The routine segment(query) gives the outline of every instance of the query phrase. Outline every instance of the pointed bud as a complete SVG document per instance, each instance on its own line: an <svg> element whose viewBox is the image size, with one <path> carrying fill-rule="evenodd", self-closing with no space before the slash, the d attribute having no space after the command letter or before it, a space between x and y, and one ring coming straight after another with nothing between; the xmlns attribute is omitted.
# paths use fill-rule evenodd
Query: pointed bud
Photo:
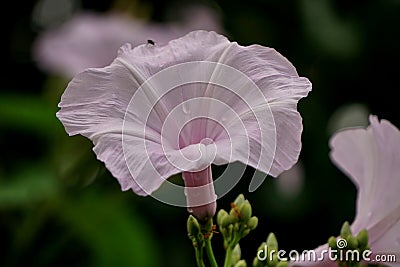
<svg viewBox="0 0 400 267"><path fill-rule="evenodd" d="M257 227L258 223L258 218L255 216L254 216L250 218L247 223L249 229L253 230Z"/></svg>
<svg viewBox="0 0 400 267"><path fill-rule="evenodd" d="M223 228L227 227L230 223L230 219L229 215L225 210L221 209L217 214L217 222L219 226Z"/></svg>
<svg viewBox="0 0 400 267"><path fill-rule="evenodd" d="M234 266L235 267L247 267L247 265L245 261L243 260L241 260L237 262Z"/></svg>
<svg viewBox="0 0 400 267"><path fill-rule="evenodd" d="M357 238L353 236L348 236L347 241L347 247L345 248L352 250L357 249L359 244L358 243Z"/></svg>
<svg viewBox="0 0 400 267"><path fill-rule="evenodd" d="M236 206L239 205L245 201L244 195L243 194L239 194L238 196L234 201L234 203Z"/></svg>
<svg viewBox="0 0 400 267"><path fill-rule="evenodd" d="M250 218L252 214L252 208L248 200L246 200L242 203L241 204L239 210L240 218L242 221L247 222Z"/></svg>
<svg viewBox="0 0 400 267"><path fill-rule="evenodd" d="M257 256L254 258L253 263L253 267L264 267L265 265L266 260L268 256L268 249L265 241L258 247L257 252Z"/></svg>
<svg viewBox="0 0 400 267"><path fill-rule="evenodd" d="M241 249L239 244L236 244L236 245L233 250L232 252L232 256L231 260L232 264L234 264L238 262L241 258Z"/></svg>
<svg viewBox="0 0 400 267"><path fill-rule="evenodd" d="M187 229L189 236L193 237L197 237L200 232L200 226L197 220L194 216L190 215L187 221Z"/></svg>
<svg viewBox="0 0 400 267"><path fill-rule="evenodd" d="M271 232L268 237L267 240L266 244L269 250L274 250L278 251L278 243L276 238L274 234L274 233Z"/></svg>
<svg viewBox="0 0 400 267"><path fill-rule="evenodd" d="M368 233L366 229L362 229L357 235L357 237L356 237L359 244L360 249L365 250L368 246Z"/></svg>
<svg viewBox="0 0 400 267"><path fill-rule="evenodd" d="M241 239L242 238L246 236L250 233L251 230L250 229L247 229L243 230L243 231L241 235Z"/></svg>
<svg viewBox="0 0 400 267"><path fill-rule="evenodd" d="M352 235L349 223L346 221L342 226L340 233L340 236L345 239L349 236Z"/></svg>
<svg viewBox="0 0 400 267"><path fill-rule="evenodd" d="M227 228L230 234L232 234L234 229L232 228L234 228L233 225L234 224L229 224Z"/></svg>
<svg viewBox="0 0 400 267"><path fill-rule="evenodd" d="M222 222L224 218L225 217L230 215L223 209L220 209L217 214L217 224L220 226L222 226Z"/></svg>
<svg viewBox="0 0 400 267"><path fill-rule="evenodd" d="M266 242L264 242L258 247L257 251L264 250L264 249L267 245Z"/></svg>
<svg viewBox="0 0 400 267"><path fill-rule="evenodd" d="M268 256L267 259L267 265L270 266L274 266L279 262L277 254L278 250L278 243L274 233L271 232L268 236L266 243ZM271 253L274 249L275 253ZM272 259L271 257L272 255Z"/></svg>
<svg viewBox="0 0 400 267"><path fill-rule="evenodd" d="M237 208L232 208L234 209L231 209L229 214L230 220L231 223L235 223L239 221L239 215L237 210L235 209Z"/></svg>
<svg viewBox="0 0 400 267"><path fill-rule="evenodd" d="M336 248L337 250L337 241L335 237L331 236L328 240L328 244L330 248L335 250Z"/></svg>

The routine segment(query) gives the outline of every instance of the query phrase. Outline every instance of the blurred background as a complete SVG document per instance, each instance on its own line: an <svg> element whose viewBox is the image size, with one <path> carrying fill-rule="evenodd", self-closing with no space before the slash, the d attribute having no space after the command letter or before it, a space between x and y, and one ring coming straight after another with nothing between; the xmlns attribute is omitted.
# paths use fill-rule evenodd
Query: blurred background
<svg viewBox="0 0 400 267"><path fill-rule="evenodd" d="M25 1L9 1L3 4L1 20L2 30L2 58L0 96L0 266L195 266L194 253L186 233L187 213L185 209L165 205L149 197L139 197L130 191L122 192L118 183L95 157L91 142L80 136L68 137L55 115L60 97L71 77L84 68L106 66L112 61L119 46L126 42L136 45L144 43L149 39L162 43L196 29L214 30L243 45L256 43L274 48L290 60L301 75L309 78L313 84L313 90L308 97L300 101L299 108L304 121L303 146L298 165L278 179L268 178L256 192L248 193L247 189L253 170L249 167L245 176L231 192L218 201L218 207L226 209L240 192L252 202L254 214L259 217L259 227L241 242L243 256L250 267L258 246L266 239L269 232L275 232L281 249L312 249L325 242L330 235L337 235L343 222L354 218L356 191L354 185L330 162L328 140L335 131L344 127L368 125L368 114L374 114L400 127L399 101L397 97L400 86L398 81L400 56L400 0L301 0L297 1L265 0L236 1L232 0L205 1L107 0L92 1L66 0ZM221 236L217 234L212 240L219 263L223 261L223 248Z"/></svg>

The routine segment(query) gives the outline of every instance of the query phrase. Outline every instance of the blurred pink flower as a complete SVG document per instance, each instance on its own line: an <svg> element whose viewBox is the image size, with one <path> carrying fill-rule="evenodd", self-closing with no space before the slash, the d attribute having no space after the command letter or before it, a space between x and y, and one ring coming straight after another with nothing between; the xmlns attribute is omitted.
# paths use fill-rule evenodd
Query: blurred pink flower
<svg viewBox="0 0 400 267"><path fill-rule="evenodd" d="M238 161L275 176L288 169L297 161L301 146L302 119L296 109L298 101L311 90L311 84L307 79L299 76L291 63L273 49L257 45L243 47L214 32L194 31L181 38L171 41L166 46L145 44L132 49L130 45L123 46L110 66L96 69L88 69L78 75L71 81L62 97L57 115L70 135L82 134L94 142L94 150L98 157L119 181L123 190L131 189L139 195L153 194L166 179L175 174L183 173L188 210L201 220L211 217L215 211L215 194L210 164L222 165ZM217 84L222 80L231 85L226 87Z"/></svg>
<svg viewBox="0 0 400 267"><path fill-rule="evenodd" d="M298 196L302 191L304 186L304 175L305 177L303 164L299 161L291 168L283 172L278 176L277 183L277 189L280 195L286 198L294 198Z"/></svg>
<svg viewBox="0 0 400 267"><path fill-rule="evenodd" d="M356 234L363 229L367 229L369 236L369 243L372 254L371 259L377 254L396 254L398 262L381 262L388 266L400 266L399 258L400 244L400 197L399 193L400 187L400 131L388 121L384 120L378 121L377 116L370 116L370 126L365 129L349 129L338 132L331 138L330 143L332 150L330 155L333 162L351 179L358 189L356 215L351 227L352 233ZM323 262L309 262L297 264L301 266L336 266L338 264L327 259ZM316 248L316 256L323 250L328 250L327 244Z"/></svg>
<svg viewBox="0 0 400 267"><path fill-rule="evenodd" d="M212 9L202 6L191 6L186 9L183 17L180 21L168 23L158 23L146 22L117 13L112 13L104 14L87 12L78 14L59 27L46 31L39 36L33 48L33 55L38 65L43 69L51 73L71 77L89 67L103 67L109 65L116 56L119 47L126 43L130 43L134 46L147 43L147 40L152 40L158 44L165 44L169 41L184 35L193 30L212 30L223 33L218 16Z"/></svg>

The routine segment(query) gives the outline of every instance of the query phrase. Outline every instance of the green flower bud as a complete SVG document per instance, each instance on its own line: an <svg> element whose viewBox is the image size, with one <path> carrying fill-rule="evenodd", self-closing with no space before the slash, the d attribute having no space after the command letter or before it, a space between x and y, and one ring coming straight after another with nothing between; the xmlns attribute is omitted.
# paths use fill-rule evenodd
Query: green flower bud
<svg viewBox="0 0 400 267"><path fill-rule="evenodd" d="M358 244L359 245L356 237L352 236L348 236L347 241L347 249L353 250L358 248Z"/></svg>
<svg viewBox="0 0 400 267"><path fill-rule="evenodd" d="M258 223L258 218L255 216L252 217L248 220L247 225L249 229L253 230L257 227Z"/></svg>
<svg viewBox="0 0 400 267"><path fill-rule="evenodd" d="M357 235L357 237L356 237L359 244L360 249L365 250L368 246L368 233L366 229L362 229Z"/></svg>
<svg viewBox="0 0 400 267"><path fill-rule="evenodd" d="M243 238L243 237L247 236L250 232L252 230L248 229L244 229L246 230L243 230L241 237Z"/></svg>
<svg viewBox="0 0 400 267"><path fill-rule="evenodd" d="M187 222L187 229L189 237L193 237L197 238L197 237L200 232L200 226L197 220L194 216L190 215L189 216Z"/></svg>
<svg viewBox="0 0 400 267"><path fill-rule="evenodd" d="M227 229L228 229L229 234L232 234L233 230L233 224L229 224L231 225L228 225Z"/></svg>
<svg viewBox="0 0 400 267"><path fill-rule="evenodd" d="M263 263L259 261L257 257L255 257L253 261L253 267L264 267L264 264Z"/></svg>
<svg viewBox="0 0 400 267"><path fill-rule="evenodd" d="M257 251L264 250L265 246L267 245L266 242L264 242L258 247Z"/></svg>
<svg viewBox="0 0 400 267"><path fill-rule="evenodd" d="M340 233L340 236L345 239L349 236L352 235L349 223L346 221L342 226Z"/></svg>
<svg viewBox="0 0 400 267"><path fill-rule="evenodd" d="M245 200L240 206L239 211L240 219L245 222L247 222L250 218L252 214L252 208L248 200Z"/></svg>
<svg viewBox="0 0 400 267"><path fill-rule="evenodd" d="M228 229L227 228L224 228L220 229L220 230L224 238L224 240L228 239L230 238L230 234Z"/></svg>
<svg viewBox="0 0 400 267"><path fill-rule="evenodd" d="M225 210L221 209L217 214L217 222L219 226L225 228L230 222L229 215Z"/></svg>
<svg viewBox="0 0 400 267"><path fill-rule="evenodd" d="M233 203L237 206L244 202L245 200L244 195L242 194L240 194L234 201Z"/></svg>
<svg viewBox="0 0 400 267"><path fill-rule="evenodd" d="M234 266L235 267L247 267L247 265L245 261L243 260L241 260L237 262Z"/></svg>
<svg viewBox="0 0 400 267"><path fill-rule="evenodd" d="M266 260L268 256L268 249L265 241L258 247L255 259L253 261L253 266L256 267L260 267L258 266L264 267L265 263L266 265Z"/></svg>
<svg viewBox="0 0 400 267"><path fill-rule="evenodd" d="M239 221L239 213L237 209L235 208L233 209L231 209L229 214L229 218L231 223L235 223Z"/></svg>
<svg viewBox="0 0 400 267"><path fill-rule="evenodd" d="M223 233L224 239L225 241L229 241L228 244L230 241L233 236L232 237L233 233L233 225L231 224L230 223L226 229L225 227L225 231L223 228Z"/></svg>
<svg viewBox="0 0 400 267"><path fill-rule="evenodd" d="M268 250L274 250L278 251L278 243L276 238L274 234L274 233L271 232L268 236L266 244L268 248Z"/></svg>
<svg viewBox="0 0 400 267"><path fill-rule="evenodd" d="M335 249L333 250L337 249L337 241L335 237L333 236L331 236L328 240L328 244L330 248Z"/></svg>
<svg viewBox="0 0 400 267"><path fill-rule="evenodd" d="M240 224L239 223L235 223L233 229L235 232L239 232L240 228Z"/></svg>
<svg viewBox="0 0 400 267"><path fill-rule="evenodd" d="M236 245L233 250L232 253L232 258L231 262L234 264L240 261L241 257L241 249L239 244L236 244Z"/></svg>

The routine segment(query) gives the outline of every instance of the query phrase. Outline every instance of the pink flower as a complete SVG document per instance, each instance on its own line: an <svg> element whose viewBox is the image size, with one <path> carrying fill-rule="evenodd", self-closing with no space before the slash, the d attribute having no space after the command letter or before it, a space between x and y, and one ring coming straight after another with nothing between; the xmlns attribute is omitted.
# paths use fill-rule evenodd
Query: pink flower
<svg viewBox="0 0 400 267"><path fill-rule="evenodd" d="M35 44L33 54L39 66L43 69L51 73L60 74L67 77L72 77L87 68L92 67L103 67L109 65L116 56L116 52L120 46L128 42L135 46L146 43L149 39L159 44L165 44L169 41L179 37L191 31L203 29L208 30L215 30L222 32L218 17L211 9L201 6L195 6L188 8L185 12L185 17L180 21L176 23L147 23L143 21L116 13L103 14L89 13L81 13L76 15L60 27L47 31L40 35Z"/></svg>
<svg viewBox="0 0 400 267"><path fill-rule="evenodd" d="M222 165L240 161L274 177L288 169L297 161L301 146L302 123L300 114L296 111L297 102L311 90L311 83L305 78L299 77L292 64L273 49L257 45L243 47L214 32L194 31L181 38L171 41L166 46L145 44L132 49L130 45L123 46L110 66L103 68L85 70L71 81L62 97L57 115L70 135L81 134L94 141L94 150L98 157L119 181L123 190L131 189L139 195L157 194L159 188L171 175L183 173L188 210L201 220L206 220L214 215L216 206L214 184L220 186L217 192L221 197L227 188L221 177L213 182L211 164ZM228 174L228 183L241 175L235 171ZM169 191L172 199L176 191ZM157 198L167 203L173 203L163 199Z"/></svg>
<svg viewBox="0 0 400 267"><path fill-rule="evenodd" d="M399 258L400 244L400 197L399 193L400 185L400 131L388 121L384 120L378 121L377 116L370 116L370 126L365 129L348 129L337 133L331 138L330 143L332 150L330 155L333 162L351 179L358 189L356 215L351 227L352 233L356 234L363 229L367 229L369 236L369 243L372 254L371 259L378 254L396 254L398 262L381 262L388 266L400 266ZM337 266L337 264L326 258L324 262L310 262L298 264L302 266ZM323 250L328 249L326 244L316 249L317 255Z"/></svg>

